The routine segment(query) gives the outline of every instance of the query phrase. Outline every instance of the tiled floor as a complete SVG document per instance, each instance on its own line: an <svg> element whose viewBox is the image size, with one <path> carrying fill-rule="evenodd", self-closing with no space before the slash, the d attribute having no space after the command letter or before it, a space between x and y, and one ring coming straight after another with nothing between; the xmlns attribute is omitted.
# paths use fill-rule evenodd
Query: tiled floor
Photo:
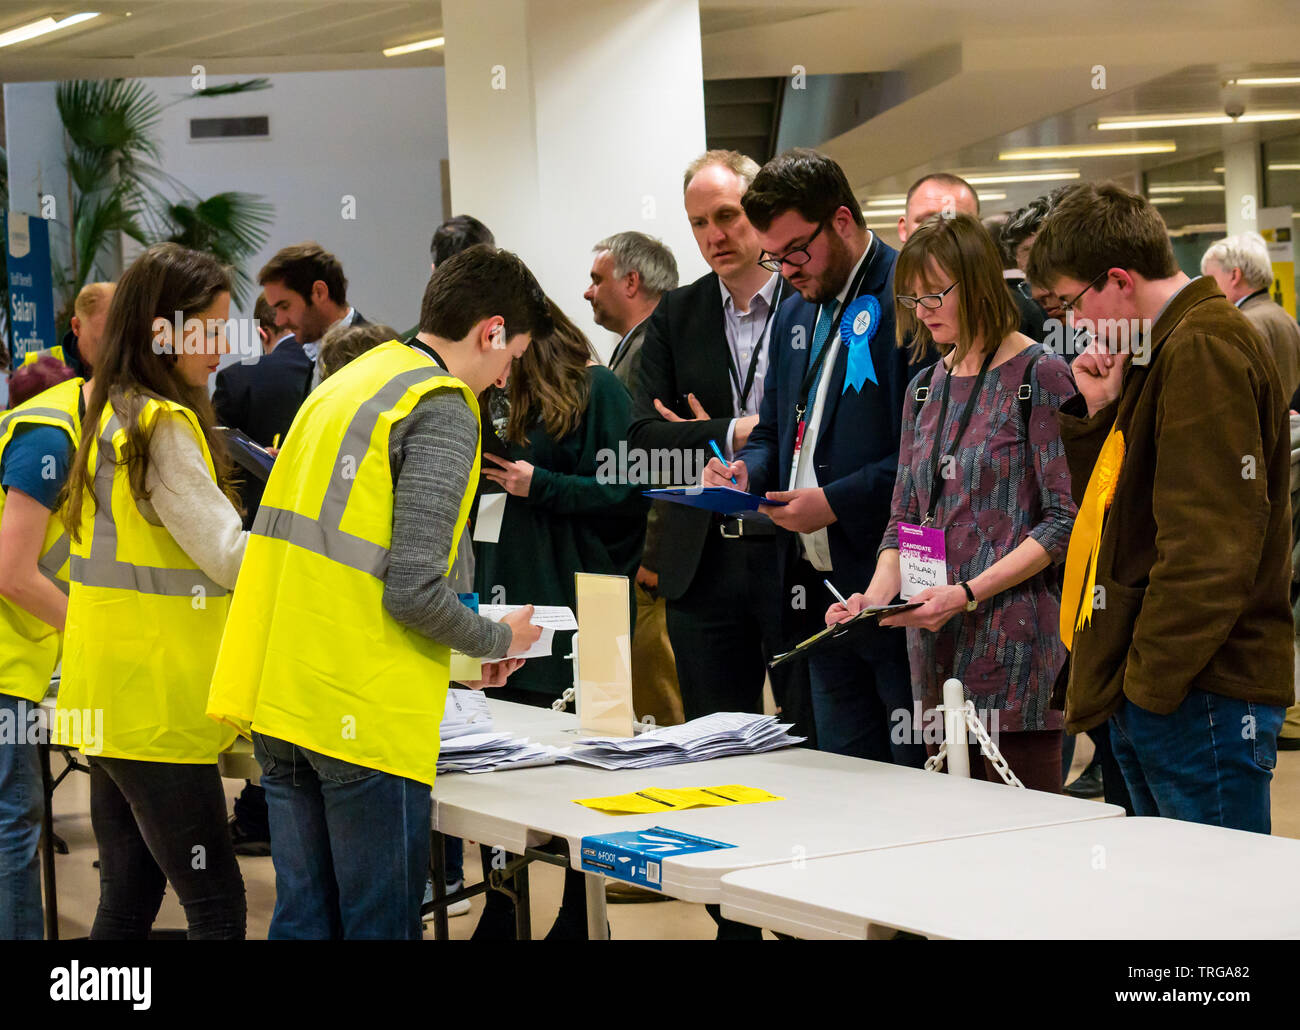
<svg viewBox="0 0 1300 1030"><path fill-rule="evenodd" d="M97 854L90 828L88 802L88 777L75 773L59 788L55 798L56 831L69 843L70 854L56 857L60 915L60 934L66 938L87 935L98 898L97 870L91 866ZM669 901L655 903L610 905L608 914L614 939L654 938L667 939L697 939L713 937L714 925L701 905ZM1300 838L1300 752L1281 752L1272 791L1274 834ZM271 858L242 858L241 863L248 899L248 937L265 938L274 901L274 877ZM562 883L561 869L534 863L531 876L534 936L544 937L557 911ZM156 926L179 929L185 927L182 910L169 888ZM453 938L468 938L476 923L484 901L475 897L470 914L449 921ZM1091 744L1082 737L1075 757L1073 777L1089 759ZM227 791L232 801L243 783L227 780ZM469 880L477 880L476 861L467 862Z"/></svg>

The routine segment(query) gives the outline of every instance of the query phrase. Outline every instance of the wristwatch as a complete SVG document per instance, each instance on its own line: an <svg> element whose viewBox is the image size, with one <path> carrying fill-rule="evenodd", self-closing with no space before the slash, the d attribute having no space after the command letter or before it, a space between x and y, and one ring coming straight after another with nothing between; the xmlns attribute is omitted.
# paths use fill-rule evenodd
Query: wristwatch
<svg viewBox="0 0 1300 1030"><path fill-rule="evenodd" d="M964 590L968 600L965 606L965 612L973 612L977 609L978 603L968 583L964 581L958 584Z"/></svg>

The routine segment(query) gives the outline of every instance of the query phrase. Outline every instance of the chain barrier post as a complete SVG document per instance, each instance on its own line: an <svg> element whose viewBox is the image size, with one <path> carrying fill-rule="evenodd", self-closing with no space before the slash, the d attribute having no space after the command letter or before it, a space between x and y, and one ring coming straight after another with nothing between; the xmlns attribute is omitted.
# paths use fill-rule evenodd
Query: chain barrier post
<svg viewBox="0 0 1300 1030"><path fill-rule="evenodd" d="M949 775L970 778L969 754L967 735L966 703L962 684L957 678L949 678L943 685L944 738Z"/></svg>

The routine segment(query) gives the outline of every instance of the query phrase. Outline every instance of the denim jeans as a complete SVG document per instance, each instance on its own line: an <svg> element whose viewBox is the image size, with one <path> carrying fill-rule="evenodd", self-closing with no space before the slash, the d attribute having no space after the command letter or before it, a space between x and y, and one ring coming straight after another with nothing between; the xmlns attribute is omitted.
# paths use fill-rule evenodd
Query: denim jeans
<svg viewBox="0 0 1300 1030"><path fill-rule="evenodd" d="M40 770L38 745L29 738L29 713L38 706L10 695L0 693L0 940L40 940L44 936L38 846L44 809L44 797Z"/></svg>
<svg viewBox="0 0 1300 1030"><path fill-rule="evenodd" d="M1192 689L1178 709L1166 716L1149 712L1125 698L1111 720L1111 736L1115 755L1131 795L1136 816L1160 816L1269 834L1271 830L1270 786L1277 755L1277 737L1286 713L1283 707L1257 704Z"/></svg>
<svg viewBox="0 0 1300 1030"><path fill-rule="evenodd" d="M254 751L263 772L261 780L267 799L276 882L276 900L269 932L269 939L421 939L420 907L429 870L432 805L429 785L326 756L276 738L253 733Z"/></svg>
<svg viewBox="0 0 1300 1030"><path fill-rule="evenodd" d="M216 764L183 764L89 756L91 825L98 845L100 865L100 901L90 935L91 939L146 939L158 912L167 882L171 884L186 913L189 939L243 940L246 930L246 905L244 887L228 827L225 796Z"/></svg>

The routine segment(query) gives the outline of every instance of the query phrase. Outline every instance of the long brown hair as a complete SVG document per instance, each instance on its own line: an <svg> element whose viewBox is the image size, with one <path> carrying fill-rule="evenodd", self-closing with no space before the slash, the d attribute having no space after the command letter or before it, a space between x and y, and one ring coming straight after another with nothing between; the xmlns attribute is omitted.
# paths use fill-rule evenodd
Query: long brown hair
<svg viewBox="0 0 1300 1030"><path fill-rule="evenodd" d="M132 494L139 500L148 500L149 448L154 426L142 429L138 416L149 399L163 399L182 405L195 413L214 463L218 485L234 503L236 497L230 460L222 438L213 431L216 421L206 387L189 386L177 370L175 352L180 349L180 328L174 325L177 311L186 320L211 306L222 292L231 292L231 271L213 257L172 243L160 243L146 249L123 274L109 308L104 337L83 422L82 439L64 487L63 519L73 539L79 539L82 500L88 493L94 506L94 472L89 463L89 450L96 437L104 406L110 402L128 435L125 457ZM154 345L157 319L173 324L174 346L171 353L160 353Z"/></svg>
<svg viewBox="0 0 1300 1030"><path fill-rule="evenodd" d="M579 428L588 403L590 388L586 367L595 355L587 338L553 301L547 298L547 306L554 325L553 332L533 340L510 374L508 385L510 412L506 433L507 441L520 445L526 444L528 430L539 422L552 439L559 440Z"/></svg>
<svg viewBox="0 0 1300 1030"><path fill-rule="evenodd" d="M894 278L896 295L915 289L922 293L937 290L931 268L931 259L956 282L959 337L952 348L954 369L978 343L992 353L1020 326L1020 314L1003 277L1001 258L985 227L971 214L950 216L937 215L924 222L909 236L897 258ZM896 302L896 336L900 347L911 341L911 357L918 360L934 346L930 332L915 312Z"/></svg>

